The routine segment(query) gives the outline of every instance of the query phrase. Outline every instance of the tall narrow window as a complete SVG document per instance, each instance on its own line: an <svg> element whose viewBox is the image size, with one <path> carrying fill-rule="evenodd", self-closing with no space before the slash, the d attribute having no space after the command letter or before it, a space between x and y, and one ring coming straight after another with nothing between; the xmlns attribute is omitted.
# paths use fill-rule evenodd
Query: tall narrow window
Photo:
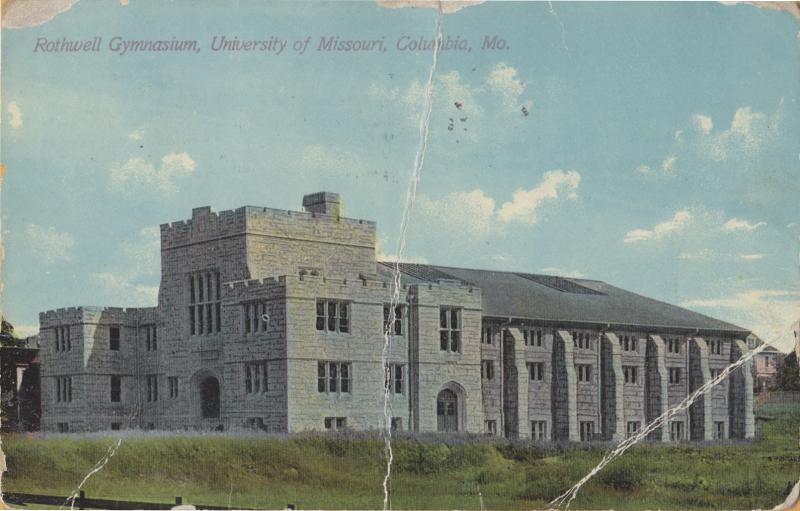
<svg viewBox="0 0 800 511"><path fill-rule="evenodd" d="M218 271L200 272L190 275L189 283L190 303L189 310L190 335L206 335L221 331L221 279Z"/></svg>
<svg viewBox="0 0 800 511"><path fill-rule="evenodd" d="M383 315L384 319L383 323L384 327L384 332L392 335L399 336L404 335L403 326L404 308L401 304L394 307L394 317L392 318L390 304L384 304L383 311Z"/></svg>
<svg viewBox="0 0 800 511"><path fill-rule="evenodd" d="M453 307L440 307L440 350L452 353L459 353L461 350L461 309Z"/></svg>
<svg viewBox="0 0 800 511"><path fill-rule="evenodd" d="M388 388L389 392L393 394L402 394L404 391L404 366L400 364L389 364L387 368L387 372L385 375L385 384Z"/></svg>
<svg viewBox="0 0 800 511"><path fill-rule="evenodd" d="M116 326L109 327L109 349L111 350L118 351L120 348L120 327Z"/></svg>
<svg viewBox="0 0 800 511"><path fill-rule="evenodd" d="M577 381L586 383L591 381L592 366L588 364L577 364L576 367L577 377Z"/></svg>
<svg viewBox="0 0 800 511"><path fill-rule="evenodd" d="M118 375L110 375L110 396L111 402L121 402L121 377Z"/></svg>
<svg viewBox="0 0 800 511"><path fill-rule="evenodd" d="M544 363L540 362L527 363L529 375L529 379L535 381L542 381L544 373Z"/></svg>

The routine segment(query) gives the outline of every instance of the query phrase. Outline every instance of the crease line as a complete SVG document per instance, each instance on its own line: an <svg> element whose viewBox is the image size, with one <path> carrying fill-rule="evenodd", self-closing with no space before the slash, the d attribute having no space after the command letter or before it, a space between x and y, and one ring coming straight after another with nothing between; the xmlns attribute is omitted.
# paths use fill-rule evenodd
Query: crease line
<svg viewBox="0 0 800 511"><path fill-rule="evenodd" d="M400 263L405 249L407 232L414 203L424 164L428 141L430 120L432 112L433 90L433 83L438 61L438 55L443 39L442 30L443 10L440 2L436 22L436 34L434 47L432 51L432 60L425 88L425 104L420 116L419 129L420 138L401 222L392 281L392 292L389 308L389 320L384 326L384 343L382 355L382 360L384 372L384 427L383 432L385 448L386 464L386 470L382 485L384 494L383 505L383 510L388 511L390 507L390 492L389 485L393 460L393 452L391 442L391 412L390 387L391 377L388 357L392 328L396 319L396 307L400 300L401 280Z"/></svg>
<svg viewBox="0 0 800 511"><path fill-rule="evenodd" d="M561 508L568 509L581 487L608 464L614 461L630 448L642 440L656 429L663 426L669 419L686 410L698 399L724 380L735 370L750 360L757 354L764 350L770 343L763 344L743 355L735 362L725 367L717 377L706 382L674 407L668 410L645 426L639 433L622 441L610 452L585 476L563 494L551 501L547 506L550 511Z"/></svg>

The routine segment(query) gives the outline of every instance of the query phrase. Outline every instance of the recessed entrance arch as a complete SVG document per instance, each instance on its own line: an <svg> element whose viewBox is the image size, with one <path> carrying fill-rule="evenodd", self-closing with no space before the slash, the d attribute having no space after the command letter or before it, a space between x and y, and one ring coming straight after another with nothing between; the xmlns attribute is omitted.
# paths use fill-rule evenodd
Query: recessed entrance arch
<svg viewBox="0 0 800 511"><path fill-rule="evenodd" d="M212 376L206 376L200 383L200 396L201 418L208 419L219 418L220 414L220 384L216 377Z"/></svg>
<svg viewBox="0 0 800 511"><path fill-rule="evenodd" d="M449 382L438 394L436 400L437 432L453 433L465 431L466 417L464 394L463 387L454 382Z"/></svg>

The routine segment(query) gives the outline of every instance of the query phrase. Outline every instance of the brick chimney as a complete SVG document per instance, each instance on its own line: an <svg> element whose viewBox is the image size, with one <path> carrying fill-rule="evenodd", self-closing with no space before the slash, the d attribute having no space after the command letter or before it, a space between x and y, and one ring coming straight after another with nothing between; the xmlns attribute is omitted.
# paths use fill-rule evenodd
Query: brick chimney
<svg viewBox="0 0 800 511"><path fill-rule="evenodd" d="M306 195L304 195L302 203L305 211L317 214L323 214L339 218L344 215L344 207L341 202L339 194L330 192L320 192Z"/></svg>

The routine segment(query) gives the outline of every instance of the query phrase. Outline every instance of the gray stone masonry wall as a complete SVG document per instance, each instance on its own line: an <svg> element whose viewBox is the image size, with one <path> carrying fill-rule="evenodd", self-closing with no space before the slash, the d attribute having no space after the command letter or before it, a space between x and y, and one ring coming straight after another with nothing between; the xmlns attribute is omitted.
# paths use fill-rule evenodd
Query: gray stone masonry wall
<svg viewBox="0 0 800 511"><path fill-rule="evenodd" d="M665 361L665 347L663 339L656 334L643 339L646 343L645 364L646 368L645 381L645 422L648 424L668 411L668 395L669 377ZM669 441L669 424L653 431L649 438L652 440Z"/></svg>
<svg viewBox="0 0 800 511"><path fill-rule="evenodd" d="M689 343L689 372L690 394L710 380L710 373L708 365L708 348L704 339L695 336ZM690 416L690 431L692 440L713 440L713 420L709 395L705 394L697 399L689 408Z"/></svg>
<svg viewBox="0 0 800 511"><path fill-rule="evenodd" d="M529 393L529 376L526 363L526 349L522 332L517 328L510 328L509 331L511 339L513 343L514 364L514 370L516 378L515 385L517 392L516 398L517 412L517 426L516 437L524 439L531 437L528 391Z"/></svg>
<svg viewBox="0 0 800 511"><path fill-rule="evenodd" d="M750 439L755 436L755 422L753 410L753 391L752 360L749 360L729 375L730 382L729 387L730 397L729 401L730 411L730 437ZM744 341L737 339L732 342L730 354L730 362L733 363L749 352L747 345Z"/></svg>
<svg viewBox="0 0 800 511"><path fill-rule="evenodd" d="M529 422L526 427L530 433L530 421L544 421L546 425L546 431L549 439L552 439L553 425L552 386L554 379L554 364L553 353L554 337L552 329L538 328L544 331L542 346L529 345L526 350L525 359L527 363L541 363L543 368L543 379L540 381L528 380L528 416Z"/></svg>
<svg viewBox="0 0 800 511"><path fill-rule="evenodd" d="M577 422L590 422L594 424L594 434L602 436L602 427L600 413L600 358L599 335L596 330L580 329L571 329L570 333L573 339L573 352L574 362L576 366L580 364L587 365L591 368L590 373L590 380L582 383L577 376L576 368L576 406ZM590 336L589 348L581 348L576 342L575 335Z"/></svg>
<svg viewBox="0 0 800 511"><path fill-rule="evenodd" d="M446 284L438 285L421 285L416 286L418 315L419 355L419 432L437 431L436 403L439 392L446 388L452 390L459 398L459 411L464 431L472 433L483 432L483 416L480 371L480 329L482 324L481 291L476 288ZM439 312L441 306L453 306L462 308L462 348L460 353L441 352L439 342Z"/></svg>
<svg viewBox="0 0 800 511"><path fill-rule="evenodd" d="M503 361L501 358L501 328L495 324L484 321L482 333L484 336L487 328L491 328L491 343L481 342L481 361L493 361L495 371L494 378L490 380L486 379L482 379L482 404L484 412L484 420L494 420L496 425L498 434L502 434L504 430L503 414L501 409L502 397Z"/></svg>
<svg viewBox="0 0 800 511"><path fill-rule="evenodd" d="M385 423L383 408L384 392L384 377L382 354L384 346L383 323L383 305L391 300L390 286L380 281L356 279L349 280L324 278L320 276L305 275L286 277L287 294L288 404L288 419L289 431L323 429L325 417L346 417L348 427L356 429L381 429ZM403 393L391 395L391 415L402 419L404 430L409 426L408 343L408 321L404 321L404 336L392 336L387 362L391 364L401 364L405 367ZM317 298L347 301L350 305L350 327L348 333L319 331L315 328ZM317 387L318 361L351 363L351 390L347 393L319 393ZM402 304L408 307L405 289ZM476 398L480 399L479 387ZM438 349L438 328L436 334Z"/></svg>
<svg viewBox="0 0 800 511"><path fill-rule="evenodd" d="M577 417L576 387L577 379L573 352L574 348L571 334L564 330L558 330L554 336L552 356L553 377L551 386L552 392L552 432L554 440L564 440L575 441L580 440Z"/></svg>
<svg viewBox="0 0 800 511"><path fill-rule="evenodd" d="M606 332L601 339L601 386L602 408L602 438L606 440L620 441L625 438L626 428L626 419L624 405L626 400L624 379L622 365L622 350L618 338L614 333Z"/></svg>
<svg viewBox="0 0 800 511"><path fill-rule="evenodd" d="M223 322L227 333L222 356L224 367L224 384L222 411L226 428L244 427L250 419L261 420L268 431L284 432L288 430L287 406L288 402L287 383L287 289L285 277L227 283L223 288ZM246 392L246 364L255 362L267 363L268 387L266 392ZM245 325L245 306L258 304L260 313L265 306L269 320L263 329L247 332ZM200 409L200 397L197 391L197 385L193 385L193 409Z"/></svg>

